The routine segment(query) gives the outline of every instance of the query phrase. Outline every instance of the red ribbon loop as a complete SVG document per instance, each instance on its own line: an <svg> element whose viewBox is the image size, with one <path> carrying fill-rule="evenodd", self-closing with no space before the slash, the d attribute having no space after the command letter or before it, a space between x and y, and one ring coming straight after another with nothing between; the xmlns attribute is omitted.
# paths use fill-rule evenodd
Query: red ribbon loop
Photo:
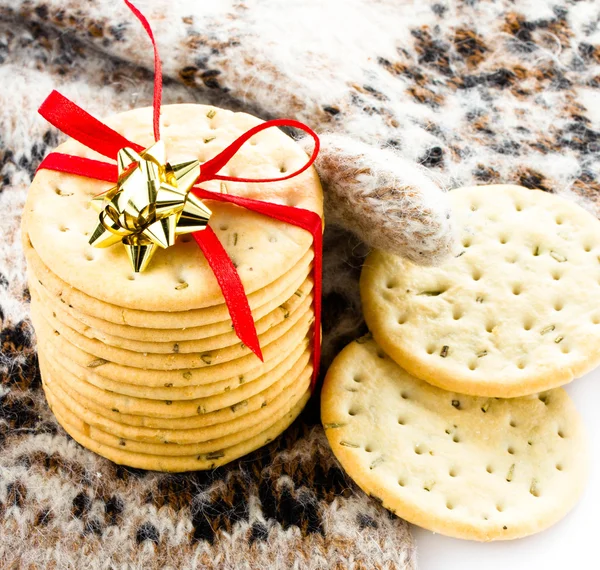
<svg viewBox="0 0 600 570"><path fill-rule="evenodd" d="M128 0L124 0L125 3L132 12L138 19L144 28L152 43L154 54L154 83L153 106L154 111L153 116L153 130L155 141L160 141L160 109L162 97L162 66L156 42L150 25L145 16L141 13L139 9Z"/></svg>
<svg viewBox="0 0 600 570"><path fill-rule="evenodd" d="M231 181L251 183L266 183L284 181L297 176L306 170L313 164L316 159L320 149L320 141L316 133L311 129L299 121L283 119L276 119L255 126L242 135L216 156L201 165L201 175L196 182L201 182L215 179L225 181ZM217 174L237 152L245 142L260 132L273 127L293 127L302 130L311 136L315 142L313 151L308 161L299 169L285 176L276 178L254 179L231 177Z"/></svg>
<svg viewBox="0 0 600 570"><path fill-rule="evenodd" d="M132 142L101 122L56 90L53 90L42 104L38 111L47 121L67 135L93 150L115 161L119 150L125 147L133 148L138 153L145 148Z"/></svg>

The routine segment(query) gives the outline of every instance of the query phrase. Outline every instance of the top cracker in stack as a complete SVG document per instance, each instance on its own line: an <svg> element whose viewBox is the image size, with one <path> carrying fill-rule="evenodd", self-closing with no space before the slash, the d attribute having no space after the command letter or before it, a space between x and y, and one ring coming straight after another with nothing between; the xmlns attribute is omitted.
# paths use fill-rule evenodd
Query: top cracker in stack
<svg viewBox="0 0 600 570"><path fill-rule="evenodd" d="M173 247L158 250L146 271L135 274L123 247L94 248L88 243L99 217L89 204L93 197L108 189L109 184L78 176L41 169L32 183L23 218L23 235L32 291L32 317L38 338L45 391L60 422L80 443L118 462L134 466L174 471L208 468L221 464L264 444L285 429L307 400L312 368L310 343L313 319L312 236L305 230L229 204L206 202L212 211L210 224L237 268L252 310L264 358L264 364L236 336L217 281L201 251L189 236L181 236ZM163 138L170 163L198 158L203 164L260 121L252 116L199 105L175 105L162 107ZM273 178L300 168L308 159L302 149L277 128L256 135L238 151L221 173L242 178ZM322 192L316 172L312 168L290 180L264 184L206 182L206 189L307 209L322 215ZM129 139L148 146L152 143L152 109L137 109L113 117L105 123ZM72 139L56 149L67 154L97 159L95 153Z"/></svg>

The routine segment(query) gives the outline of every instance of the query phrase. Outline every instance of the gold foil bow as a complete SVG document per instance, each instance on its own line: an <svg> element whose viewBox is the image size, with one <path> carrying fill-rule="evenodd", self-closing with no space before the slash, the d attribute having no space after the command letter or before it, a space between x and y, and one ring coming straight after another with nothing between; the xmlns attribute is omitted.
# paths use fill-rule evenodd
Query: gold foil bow
<svg viewBox="0 0 600 570"><path fill-rule="evenodd" d="M205 229L212 213L190 190L200 174L200 165L198 160L171 165L167 162L164 143L160 141L139 153L127 147L118 151L118 180L116 186L92 199L92 204L99 213L99 222L88 242L95 247L108 247L122 241L134 271L141 272L147 267L157 248L167 248L175 244L176 236Z"/></svg>

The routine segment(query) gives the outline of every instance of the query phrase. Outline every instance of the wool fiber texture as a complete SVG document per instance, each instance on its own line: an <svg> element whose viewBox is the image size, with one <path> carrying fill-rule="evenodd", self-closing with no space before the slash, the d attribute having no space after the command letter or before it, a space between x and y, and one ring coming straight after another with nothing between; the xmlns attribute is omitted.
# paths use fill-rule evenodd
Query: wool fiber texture
<svg viewBox="0 0 600 570"><path fill-rule="evenodd" d="M326 192L323 371L343 345L364 332L357 285L361 264L370 246L386 248L422 264L435 264L452 251L453 235L445 191L463 185L513 183L563 195L600 214L600 6L596 0L413 0L303 0L295 3L276 0L216 0L209 2L140 0L139 6L151 22L159 44L165 77L164 103L200 102L249 112L264 118L288 117L304 121L322 135L323 151L317 164ZM318 401L315 397L296 424L271 445L214 472L173 475L146 472L117 466L80 447L57 425L42 396L19 231L20 217L28 186L41 158L63 139L35 111L54 87L98 117L150 104L152 97L152 50L139 24L121 3L107 0L0 0L0 358L0 568L153 569L416 569L415 549L406 523L386 511L345 476L329 450L318 420Z"/></svg>

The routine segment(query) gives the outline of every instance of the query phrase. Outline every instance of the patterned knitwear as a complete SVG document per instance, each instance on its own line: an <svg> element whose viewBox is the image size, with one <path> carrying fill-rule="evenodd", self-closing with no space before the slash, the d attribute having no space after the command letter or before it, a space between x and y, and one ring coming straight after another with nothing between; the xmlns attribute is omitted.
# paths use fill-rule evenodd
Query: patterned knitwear
<svg viewBox="0 0 600 570"><path fill-rule="evenodd" d="M328 226L325 237L323 371L340 348L364 331L357 284L361 264L369 246L384 247L420 263L436 263L452 248L452 229L444 189L465 185L506 182L559 193L600 214L600 8L595 0L526 0L517 3L501 0L347 1L216 0L209 2L146 0L138 3L152 23L160 47L166 80L164 103L199 102L250 112L264 118L287 117L303 120L323 135L323 151L316 165L325 185ZM152 93L152 52L137 22L120 2L59 0L0 0L0 316L2 320L0 371L0 568L416 568L416 558L408 527L359 490L340 470L318 425L317 398L286 434L265 448L214 472L169 476L118 467L78 446L54 421L41 392L19 232L20 215L28 185L41 158L62 139L35 112L50 89L57 88L98 117L149 104Z"/></svg>

